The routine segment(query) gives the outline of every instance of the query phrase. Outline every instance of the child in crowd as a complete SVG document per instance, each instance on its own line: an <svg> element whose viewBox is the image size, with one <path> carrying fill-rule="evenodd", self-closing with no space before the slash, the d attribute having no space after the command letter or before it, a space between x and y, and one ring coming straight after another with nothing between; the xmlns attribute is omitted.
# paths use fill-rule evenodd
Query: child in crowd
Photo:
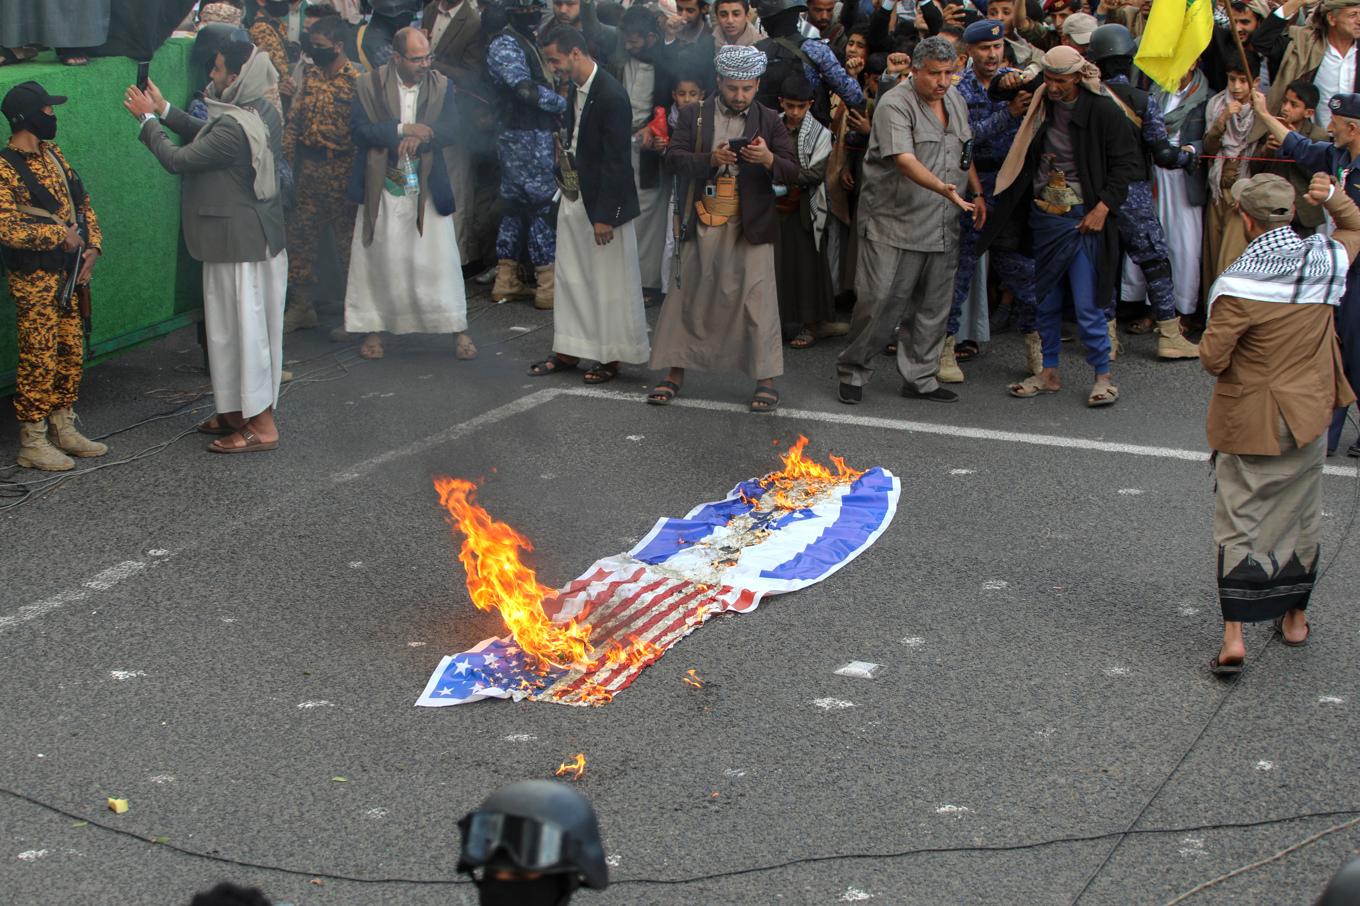
<svg viewBox="0 0 1360 906"><path fill-rule="evenodd" d="M1248 71L1244 71L1240 56L1230 57L1226 63L1228 86L1209 100L1206 111L1207 129L1204 140L1204 153L1212 156L1208 176L1210 200L1206 208L1204 228L1204 252L1202 262L1202 286L1210 286L1220 273L1240 255L1248 244L1241 219L1237 214L1231 192L1233 183L1248 176L1246 157L1253 157L1260 142L1252 106L1252 95L1258 81L1252 73L1259 72L1259 59L1255 53L1246 51Z"/></svg>

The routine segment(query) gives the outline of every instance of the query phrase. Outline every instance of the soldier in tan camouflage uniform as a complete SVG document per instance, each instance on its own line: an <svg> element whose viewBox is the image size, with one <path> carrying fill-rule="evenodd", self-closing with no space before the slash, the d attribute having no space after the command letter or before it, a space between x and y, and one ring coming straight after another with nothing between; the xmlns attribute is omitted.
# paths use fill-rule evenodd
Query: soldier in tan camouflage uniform
<svg viewBox="0 0 1360 906"><path fill-rule="evenodd" d="M7 271L9 291L15 303L19 354L14 402L21 429L20 467L62 472L73 468L72 456L102 456L108 446L88 440L76 429L74 409L82 376L83 332L80 312L68 291L74 268L76 283L88 283L103 242L99 226L80 179L54 143L57 122L51 107L65 102L67 98L49 95L36 81L19 84L7 93L0 108L14 133L0 155L0 255Z"/></svg>
<svg viewBox="0 0 1360 906"><path fill-rule="evenodd" d="M347 274L357 206L345 198L356 150L348 124L359 70L347 60L344 49L345 25L337 16L327 16L314 23L308 30L309 54L316 65L307 68L303 84L292 105L284 137L284 150L296 176L297 192L288 227L290 297L285 311L284 332L318 326L318 317L310 294L315 285L319 240L328 227L332 231L343 274Z"/></svg>

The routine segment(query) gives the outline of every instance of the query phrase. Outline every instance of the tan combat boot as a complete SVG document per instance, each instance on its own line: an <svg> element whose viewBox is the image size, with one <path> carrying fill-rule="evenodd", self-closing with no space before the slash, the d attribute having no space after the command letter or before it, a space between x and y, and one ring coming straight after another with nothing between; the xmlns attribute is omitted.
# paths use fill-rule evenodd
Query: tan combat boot
<svg viewBox="0 0 1360 906"><path fill-rule="evenodd" d="M18 465L25 468L47 471L67 471L74 468L74 461L51 444L47 437L48 425L46 418L35 422L22 422L20 428L21 447L16 460Z"/></svg>
<svg viewBox="0 0 1360 906"><path fill-rule="evenodd" d="M965 376L958 363L955 353L955 338L952 334L946 337L940 357L937 378L941 383L959 383L965 381Z"/></svg>
<svg viewBox="0 0 1360 906"><path fill-rule="evenodd" d="M1107 328L1110 341L1110 352L1109 361L1113 362L1117 361L1118 356L1122 350L1120 342L1117 335L1117 322L1113 319L1107 320Z"/></svg>
<svg viewBox="0 0 1360 906"><path fill-rule="evenodd" d="M1043 369L1043 353L1041 336L1036 330L1023 334L1026 346L1026 365L1031 375L1039 375Z"/></svg>
<svg viewBox="0 0 1360 906"><path fill-rule="evenodd" d="M83 436L76 427L76 415L72 409L68 407L63 409L53 411L49 417L49 437L53 445L67 454L78 457L96 457L105 455L108 451L107 445L93 441Z"/></svg>
<svg viewBox="0 0 1360 906"><path fill-rule="evenodd" d="M1171 360L1199 358L1198 346L1190 341L1183 335L1179 318L1174 318L1156 323L1156 332L1158 337L1157 348L1157 355L1159 359Z"/></svg>
<svg viewBox="0 0 1360 906"><path fill-rule="evenodd" d="M319 327L319 317L310 298L299 293L288 300L284 311L283 328L283 333L290 333L298 330Z"/></svg>
<svg viewBox="0 0 1360 906"><path fill-rule="evenodd" d="M496 275L491 294L493 301L500 302L529 298L532 294L521 280L518 262L508 259L499 259L497 265Z"/></svg>
<svg viewBox="0 0 1360 906"><path fill-rule="evenodd" d="M534 307L541 310L549 310L553 308L554 294L554 264L536 268L537 287L534 296Z"/></svg>

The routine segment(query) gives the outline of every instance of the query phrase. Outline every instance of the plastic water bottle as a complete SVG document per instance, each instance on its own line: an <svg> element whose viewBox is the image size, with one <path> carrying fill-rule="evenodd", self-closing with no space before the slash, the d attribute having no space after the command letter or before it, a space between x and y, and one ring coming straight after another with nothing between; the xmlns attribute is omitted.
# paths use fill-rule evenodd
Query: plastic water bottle
<svg viewBox="0 0 1360 906"><path fill-rule="evenodd" d="M400 166L404 179L404 193L416 197L419 193L419 178L417 161L413 157L407 156L401 159Z"/></svg>

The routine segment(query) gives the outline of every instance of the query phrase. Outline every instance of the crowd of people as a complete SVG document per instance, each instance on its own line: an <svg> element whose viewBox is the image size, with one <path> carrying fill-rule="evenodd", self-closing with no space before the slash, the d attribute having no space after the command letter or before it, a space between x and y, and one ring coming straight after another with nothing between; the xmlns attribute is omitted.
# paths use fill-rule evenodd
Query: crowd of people
<svg viewBox="0 0 1360 906"><path fill-rule="evenodd" d="M335 339L355 338L365 359L382 357L387 334L446 334L458 360L478 355L468 328L465 279L486 283L495 302L521 299L553 312L553 342L530 376L581 373L587 383L611 382L629 364L664 372L645 401L670 404L693 369L746 374L754 413L777 409L785 357L830 337L845 337L836 365L839 400L861 403L880 354L892 358L908 399L947 403L992 331L1013 324L1025 337L1024 377L1005 388L1020 400L1060 391L1063 333L1073 331L1093 372L1088 407L1115 404L1119 332L1155 333L1159 360L1199 359L1218 379L1208 417L1218 479L1216 534L1226 635L1214 671L1241 669L1241 622L1272 619L1289 644L1307 641L1305 609L1316 576L1322 457L1338 447L1360 351L1360 278L1347 279L1357 246L1360 136L1360 0L1226 0L1206 50L1172 88L1150 84L1134 63L1151 3L1085 5L1087 0L843 0L663 0L622 6L586 0L529 0L373 0L367 12L282 0L244 7L222 0L201 4L192 23L205 89L176 106L151 81L127 87L124 102L155 160L181 178L184 243L203 266L204 319L216 413L200 425L216 454L275 450L284 332L317 327L343 301ZM0 157L0 245L18 313L20 466L59 472L108 450L79 433L73 409L80 381L83 299L102 241L91 197L55 143L57 97L26 81L3 100L13 137ZM321 261L329 236L344 285L327 299ZM650 335L644 306L660 304Z"/></svg>

